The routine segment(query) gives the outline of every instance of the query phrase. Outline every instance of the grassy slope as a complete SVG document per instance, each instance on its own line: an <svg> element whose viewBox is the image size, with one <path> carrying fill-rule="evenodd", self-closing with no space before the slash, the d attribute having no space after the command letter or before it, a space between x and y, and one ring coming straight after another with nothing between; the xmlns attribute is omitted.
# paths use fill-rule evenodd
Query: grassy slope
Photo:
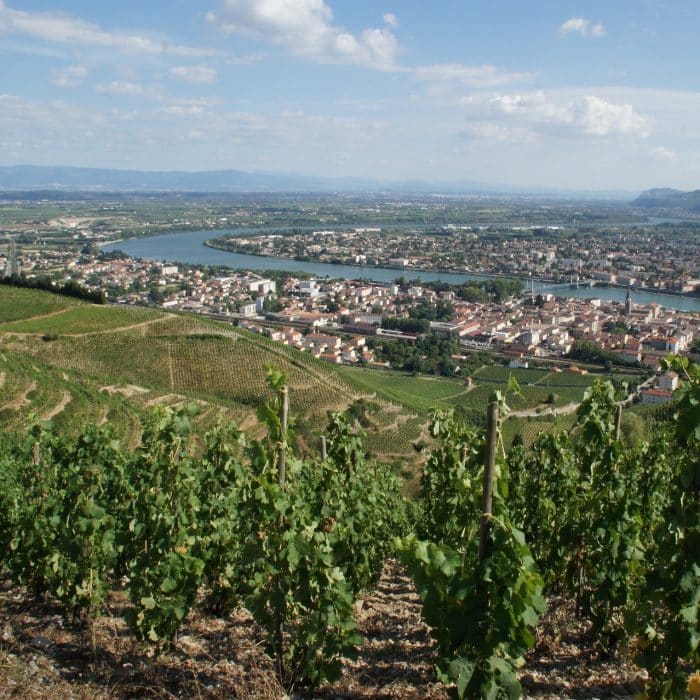
<svg viewBox="0 0 700 700"><path fill-rule="evenodd" d="M36 318L27 318L7 323L0 323L0 332L11 332L37 334L59 333L64 334L79 334L103 332L155 320L164 316L161 312L145 309L129 309L85 304L74 308L67 309L53 315ZM30 315L37 316L36 312Z"/></svg>
<svg viewBox="0 0 700 700"><path fill-rule="evenodd" d="M196 399L204 407L201 426L210 425L220 414L237 420L248 430L259 431L254 411L270 396L265 380L266 368L273 365L288 374L292 411L309 445L311 437L322 432L328 411L347 409L356 399L365 398L380 405L367 430L367 448L379 455L415 460L412 443L424 434L430 410L461 407L483 411L494 389L504 390L508 375L513 372L521 383L523 396L510 396L508 402L512 409L532 408L545 402L550 393L557 394L557 405L581 399L585 388L594 378L529 370L512 371L501 367L483 368L474 374L476 386L469 388L460 380L333 366L295 349L282 346L263 337L203 317L132 308L93 306L43 292L0 287L0 350L5 368L0 388L0 419L15 429L54 412L53 421L67 429L76 429L85 421L110 421L133 441L135 418L155 403L170 404ZM46 333L56 337L52 340L41 340ZM140 390L124 388L135 384Z"/></svg>
<svg viewBox="0 0 700 700"><path fill-rule="evenodd" d="M36 290L22 290L0 285L0 323L10 322L35 316L43 315L73 308L82 303L77 300Z"/></svg>
<svg viewBox="0 0 700 700"><path fill-rule="evenodd" d="M17 429L53 414L52 420L66 430L76 430L83 422L113 422L121 434L133 441L135 418L157 403L170 404L197 399L203 406L202 425L211 424L220 413L237 420L245 429L260 432L254 412L270 395L265 380L267 366L277 367L289 376L292 414L308 437L321 433L329 410L345 410L352 402L362 397L379 402L383 419L368 429L368 443L378 455L416 457L410 444L420 436L425 424L425 416L397 407L391 398L339 372L336 368L296 349L284 347L260 336L196 316L135 309L81 305L47 293L6 288L3 309L14 309L0 324L0 417L7 427ZM55 336L53 340L41 338L49 333Z"/></svg>

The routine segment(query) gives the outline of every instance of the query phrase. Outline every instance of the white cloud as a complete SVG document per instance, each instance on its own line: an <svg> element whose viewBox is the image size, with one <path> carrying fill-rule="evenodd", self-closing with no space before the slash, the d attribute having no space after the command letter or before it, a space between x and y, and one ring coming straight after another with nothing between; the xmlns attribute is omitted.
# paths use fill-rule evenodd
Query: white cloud
<svg viewBox="0 0 700 700"><path fill-rule="evenodd" d="M108 83L101 83L95 86L96 92L112 97L138 97L146 99L159 99L163 97L163 90L159 87L148 87L138 83L125 80L115 80Z"/></svg>
<svg viewBox="0 0 700 700"><path fill-rule="evenodd" d="M217 74L215 69L211 67L203 65L195 66L176 66L171 68L170 72L175 77L186 82L195 83L213 83L216 79Z"/></svg>
<svg viewBox="0 0 700 700"><path fill-rule="evenodd" d="M515 144L531 143L535 142L536 138L535 134L529 129L525 127L516 127L506 126L489 121L476 121L467 124L465 131L467 136L494 143Z"/></svg>
<svg viewBox="0 0 700 700"><path fill-rule="evenodd" d="M579 17L572 17L560 25L559 30L560 34L564 35L572 33L577 33L584 37L600 38L605 35L605 26L601 23L594 23L587 19Z"/></svg>
<svg viewBox="0 0 700 700"><path fill-rule="evenodd" d="M215 55L213 51L169 43L165 41L138 34L107 31L92 23L87 22L62 12L31 12L12 9L0 0L0 31L25 35L41 40L74 45L75 44L108 48L131 54L167 54L182 56L202 56Z"/></svg>
<svg viewBox="0 0 700 700"><path fill-rule="evenodd" d="M540 130L555 129L565 132L590 136L633 135L644 137L648 136L650 125L649 118L639 113L629 104L617 104L592 95L585 95L565 101L552 101L542 91L525 95L501 95L490 98L489 103L493 115L504 117ZM469 105L469 99L462 104Z"/></svg>
<svg viewBox="0 0 700 700"><path fill-rule="evenodd" d="M534 77L532 73L526 73L502 71L493 65L469 66L458 64L434 64L413 68L413 75L420 80L432 82L446 82L451 81L458 82L466 86L479 88L496 87L523 80L528 80Z"/></svg>
<svg viewBox="0 0 700 700"><path fill-rule="evenodd" d="M385 13L383 16L384 23L390 27L395 29L399 27L399 21L397 16L393 13Z"/></svg>
<svg viewBox="0 0 700 700"><path fill-rule="evenodd" d="M393 68L398 50L398 41L389 28L368 28L357 34L350 33L335 24L331 8L322 0L221 0L219 11L207 13L207 19L226 33L240 32L257 35L284 46L294 54L320 62L335 63L346 63L384 70Z"/></svg>
<svg viewBox="0 0 700 700"><path fill-rule="evenodd" d="M51 78L51 82L55 85L59 87L69 88L78 87L83 84L88 74L88 69L83 65L69 65L62 69L52 71Z"/></svg>
<svg viewBox="0 0 700 700"><path fill-rule="evenodd" d="M678 155L675 151L668 149L663 146L656 146L648 149L649 155L656 160L669 163L674 163L678 161Z"/></svg>
<svg viewBox="0 0 700 700"><path fill-rule="evenodd" d="M610 103L596 96L585 96L581 100L568 104L567 108L573 115L573 125L580 128L588 135L605 136L612 134L635 134L646 138L649 132L649 122L648 118L636 112L631 105Z"/></svg>

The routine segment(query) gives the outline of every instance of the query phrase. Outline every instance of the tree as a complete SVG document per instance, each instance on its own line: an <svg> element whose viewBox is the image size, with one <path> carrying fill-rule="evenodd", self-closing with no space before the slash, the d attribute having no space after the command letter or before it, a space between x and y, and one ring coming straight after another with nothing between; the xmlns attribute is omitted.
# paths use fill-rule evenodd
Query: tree
<svg viewBox="0 0 700 700"><path fill-rule="evenodd" d="M161 305L165 299L165 295L161 289L155 286L149 287L149 301L156 305Z"/></svg>

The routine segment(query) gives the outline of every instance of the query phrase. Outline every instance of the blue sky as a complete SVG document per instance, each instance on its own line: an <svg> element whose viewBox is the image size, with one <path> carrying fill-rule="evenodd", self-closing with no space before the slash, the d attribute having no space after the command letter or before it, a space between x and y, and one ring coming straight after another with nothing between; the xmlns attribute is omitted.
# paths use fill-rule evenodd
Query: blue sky
<svg viewBox="0 0 700 700"><path fill-rule="evenodd" d="M696 0L617 0L613 2L553 0L435 0L430 3L407 0L125 0L117 3L82 0L0 0L0 164L34 164L146 169L234 169L336 176L350 175L385 180L476 181L538 187L635 190L655 186L700 189L700 2Z"/></svg>

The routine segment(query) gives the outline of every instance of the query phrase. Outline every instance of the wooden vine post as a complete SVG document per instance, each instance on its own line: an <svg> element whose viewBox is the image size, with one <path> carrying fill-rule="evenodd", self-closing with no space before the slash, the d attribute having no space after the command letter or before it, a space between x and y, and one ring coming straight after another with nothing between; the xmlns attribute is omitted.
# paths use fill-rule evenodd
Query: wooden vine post
<svg viewBox="0 0 700 700"><path fill-rule="evenodd" d="M499 403L495 401L488 405L484 473L484 481L482 499L482 511L480 527L479 554L479 562L483 561L488 556L490 529L491 525L490 521L492 510L492 503L498 433Z"/></svg>
<svg viewBox="0 0 700 700"><path fill-rule="evenodd" d="M619 442L621 435L621 427L622 413L623 409L622 404L616 404L615 427L615 439Z"/></svg>
<svg viewBox="0 0 700 700"><path fill-rule="evenodd" d="M284 490L286 475L286 459L288 416L288 388L285 384L279 391L280 440L278 456L279 484L280 488ZM276 652L277 672L280 679L285 678L284 651L284 633L285 627L284 620L285 616L284 611L279 619L279 623L277 627L275 644ZM278 583L278 591L281 601L285 600L285 592L282 584L283 580L280 576ZM280 526L283 526L283 518L280 513L279 520ZM286 604L282 601L282 611Z"/></svg>
<svg viewBox="0 0 700 700"><path fill-rule="evenodd" d="M288 421L288 410L289 406L288 397L288 388L286 385L281 387L279 396L280 402L280 443L278 460L279 474L279 486L284 488L286 475L286 445Z"/></svg>
<svg viewBox="0 0 700 700"><path fill-rule="evenodd" d="M320 436L321 452L321 456L324 461L327 457L327 443L325 434Z"/></svg>

